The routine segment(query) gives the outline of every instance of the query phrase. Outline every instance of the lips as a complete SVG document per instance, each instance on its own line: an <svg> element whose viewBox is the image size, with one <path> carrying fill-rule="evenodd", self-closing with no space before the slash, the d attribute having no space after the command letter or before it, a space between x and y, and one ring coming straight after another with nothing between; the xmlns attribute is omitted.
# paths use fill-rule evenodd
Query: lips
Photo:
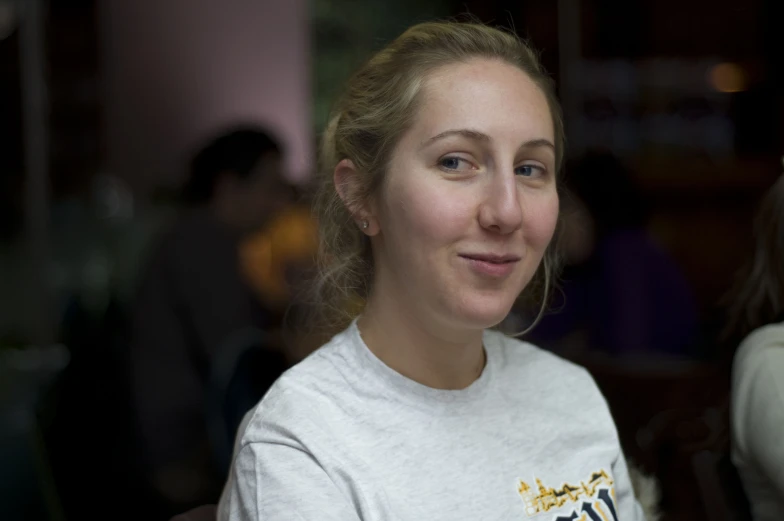
<svg viewBox="0 0 784 521"><path fill-rule="evenodd" d="M460 257L466 261L473 272L483 277L487 277L496 279L508 277L514 270L521 257L509 254L461 254Z"/></svg>
<svg viewBox="0 0 784 521"><path fill-rule="evenodd" d="M516 262L520 260L519 256L507 254L508 255L484 254L461 254L460 256L469 260L472 260L484 262L492 264L504 264Z"/></svg>

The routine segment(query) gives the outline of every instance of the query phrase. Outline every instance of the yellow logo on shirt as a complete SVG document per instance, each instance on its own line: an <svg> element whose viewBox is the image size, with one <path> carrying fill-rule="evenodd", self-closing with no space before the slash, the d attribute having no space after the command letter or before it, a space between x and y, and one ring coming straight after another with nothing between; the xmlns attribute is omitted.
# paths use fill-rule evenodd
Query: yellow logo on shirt
<svg viewBox="0 0 784 521"><path fill-rule="evenodd" d="M525 481L519 480L518 491L525 505L526 513L529 517L549 512L572 503L578 503L569 516L559 516L552 521L618 521L615 505L614 483L606 471L602 470L592 473L587 481L582 481L577 485L565 483L559 488L546 487L539 478L535 478L536 490Z"/></svg>

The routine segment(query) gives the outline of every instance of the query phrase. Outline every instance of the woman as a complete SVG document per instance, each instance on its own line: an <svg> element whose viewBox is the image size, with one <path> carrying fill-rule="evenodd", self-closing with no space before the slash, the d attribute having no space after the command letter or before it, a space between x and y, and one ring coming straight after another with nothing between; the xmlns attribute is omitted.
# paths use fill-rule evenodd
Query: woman
<svg viewBox="0 0 784 521"><path fill-rule="evenodd" d="M729 324L725 336L743 339L734 357L732 372L731 412L732 434L732 459L739 472L755 521L779 519L784 511L784 403L784 177L780 177L764 198L755 223L755 247L751 262L744 270L732 295Z"/></svg>
<svg viewBox="0 0 784 521"><path fill-rule="evenodd" d="M369 61L350 79L323 139L323 183L317 205L321 239L323 309L345 309L356 296L366 303L357 318L341 333L279 379L240 429L234 465L219 507L220 520L376 520L583 519L642 520L608 406L586 371L534 347L489 329L501 322L524 289L551 286L554 251L550 246L558 218L557 174L563 157L563 127L554 88L532 50L513 35L476 24L426 23L409 29Z"/></svg>

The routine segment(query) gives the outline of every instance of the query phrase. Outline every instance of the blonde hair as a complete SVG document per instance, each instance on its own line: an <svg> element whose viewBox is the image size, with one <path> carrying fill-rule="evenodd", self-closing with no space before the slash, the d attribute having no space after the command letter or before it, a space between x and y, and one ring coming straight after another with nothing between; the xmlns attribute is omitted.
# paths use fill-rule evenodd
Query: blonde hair
<svg viewBox="0 0 784 521"><path fill-rule="evenodd" d="M342 327L361 310L362 302L368 297L373 277L373 262L369 239L356 225L348 208L374 195L380 189L392 153L402 135L410 126L418 108L422 87L429 74L438 68L476 58L497 60L517 67L528 75L545 95L552 115L556 142L556 170L560 171L564 147L564 133L560 105L556 97L554 84L542 66L534 50L514 34L477 23L431 22L414 25L375 55L351 77L336 104L322 138L319 176L314 208L319 228L319 272L315 287L319 313L326 323L336 328ZM343 159L350 159L362 175L359 184L345 203L338 195L333 180L334 167ZM557 259L552 244L542 264L543 282L532 286L544 289L543 304L551 288ZM542 305L536 323L544 310Z"/></svg>

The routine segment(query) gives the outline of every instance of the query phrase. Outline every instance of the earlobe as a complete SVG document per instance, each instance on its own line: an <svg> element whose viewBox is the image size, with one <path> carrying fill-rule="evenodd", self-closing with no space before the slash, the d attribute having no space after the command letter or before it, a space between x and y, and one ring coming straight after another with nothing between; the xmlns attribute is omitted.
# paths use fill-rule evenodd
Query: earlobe
<svg viewBox="0 0 784 521"><path fill-rule="evenodd" d="M352 215L357 226L368 236L372 236L378 233L378 228L365 200L362 196L360 176L361 174L350 159L343 159L336 166L333 175L333 181L337 192L343 203Z"/></svg>

